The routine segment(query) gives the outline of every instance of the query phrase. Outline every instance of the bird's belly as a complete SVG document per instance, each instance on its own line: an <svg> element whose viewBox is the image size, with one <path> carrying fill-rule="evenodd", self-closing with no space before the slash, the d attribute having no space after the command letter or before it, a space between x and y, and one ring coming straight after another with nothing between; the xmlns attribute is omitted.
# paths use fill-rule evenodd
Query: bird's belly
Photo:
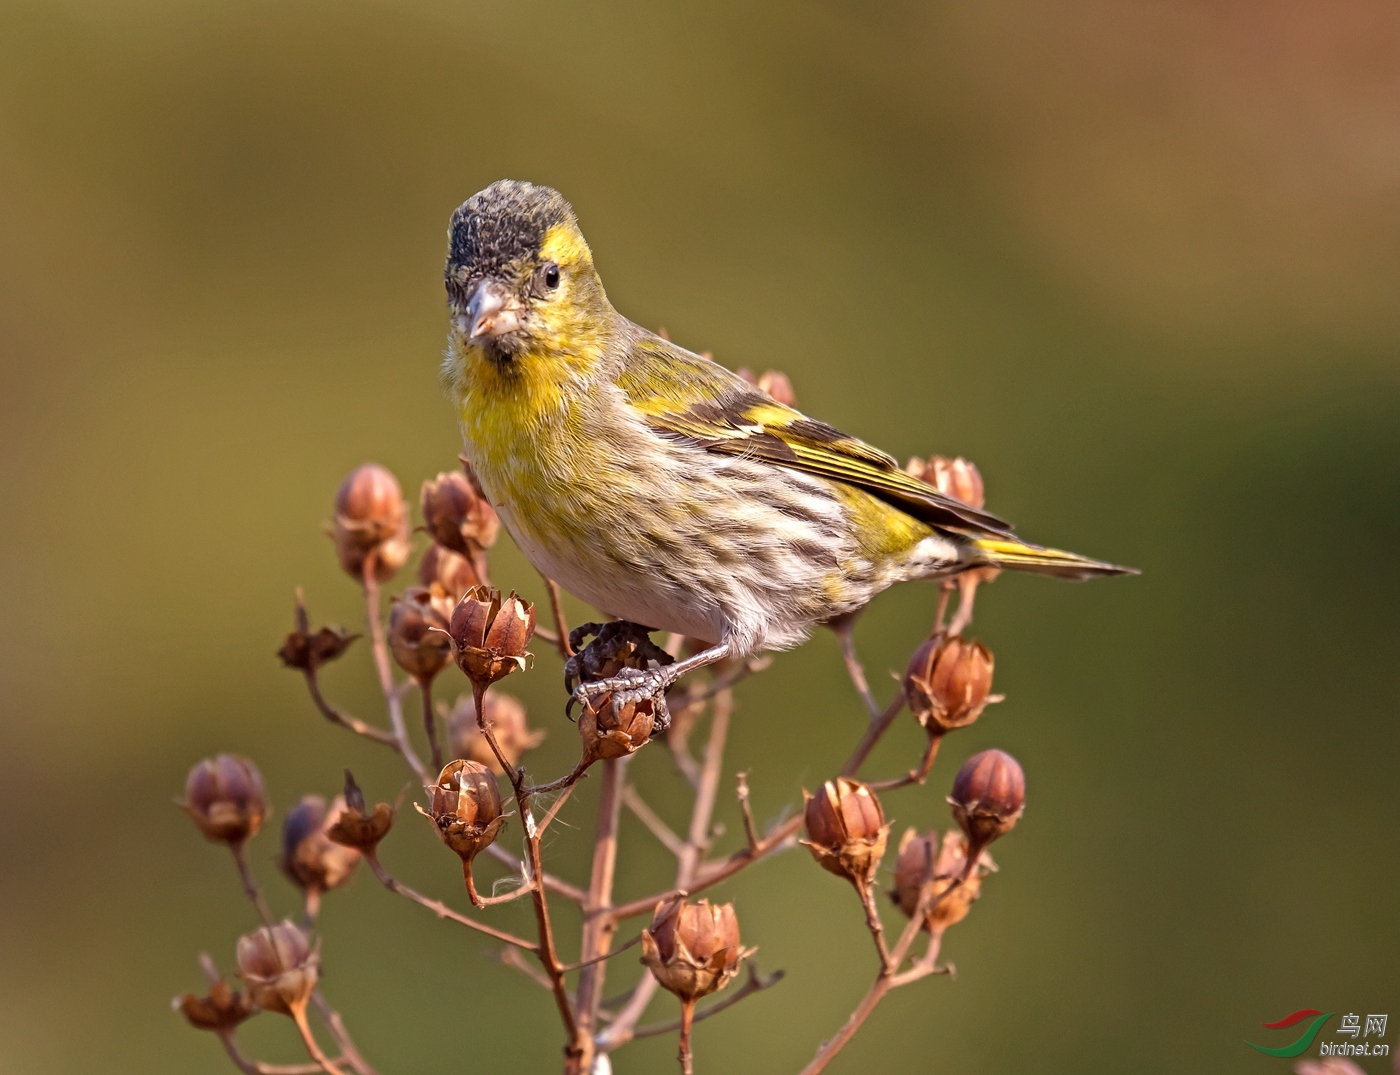
<svg viewBox="0 0 1400 1075"><path fill-rule="evenodd" d="M505 527L532 565L571 593L604 613L658 630L676 632L714 644L724 636L724 616L717 606L704 607L657 575L642 572L606 553L600 544L585 541L565 547L544 539L507 504L497 509Z"/></svg>

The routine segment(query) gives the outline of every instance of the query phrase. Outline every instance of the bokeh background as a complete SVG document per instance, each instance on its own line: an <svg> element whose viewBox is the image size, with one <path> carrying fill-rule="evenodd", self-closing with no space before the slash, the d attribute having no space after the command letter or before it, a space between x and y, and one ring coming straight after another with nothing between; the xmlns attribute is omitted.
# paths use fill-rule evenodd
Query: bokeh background
<svg viewBox="0 0 1400 1075"><path fill-rule="evenodd" d="M324 724L274 656L300 583L317 619L361 625L359 600L319 530L341 475L368 458L393 467L409 489L453 463L460 444L435 374L445 328L440 279L447 216L462 199L502 175L557 185L575 204L614 302L627 314L729 364L786 369L806 409L898 454L963 453L982 465L993 507L1034 538L1142 567L1143 577L1081 586L1006 577L983 594L975 631L995 649L1006 702L951 742L929 786L889 797L897 828L946 824L945 789L960 759L993 743L1017 753L1028 771L1030 806L980 904L944 947L960 972L895 994L831 1071L1271 1072L1289 1068L1241 1044L1294 1008L1400 1014L1397 825L1400 477L1400 13L1382 0L1032 3L496 4L354 0L11 0L0 8L0 690L0 1069L16 1073L209 1073L231 1070L215 1043L168 1011L170 996L200 986L199 949L230 965L234 937L252 924L228 862L171 804L192 761L222 748L255 756L282 811L302 791L334 792L346 764L381 798L403 784L391 760ZM367 874L327 900L325 987L382 1071L557 1071L558 1024L542 993L490 959L483 943L382 892ZM873 968L851 891L793 852L729 885L762 968L786 968L786 982L696 1030L700 1071L795 1072L852 1008ZM760 818L776 819L844 758L862 716L825 633L741 689L729 770L750 769ZM861 649L881 694L926 626L934 592L915 585L880 598L860 625ZM410 883L458 899L455 862L408 813L384 857ZM542 653L536 672L510 682L551 736L536 766L562 772L575 746L561 713L557 658ZM630 819L618 886L632 896L665 882L665 857ZM333 696L365 717L380 716L365 653L355 651L326 677ZM563 875L584 876L591 789L549 850ZM648 752L632 772L676 825L679 784L662 752ZM617 1055L619 1074L673 1070L674 1041L654 1038ZM264 1016L243 1037L269 1059L297 1058L288 1028ZM917 728L901 723L871 769L898 773L919 744ZM539 582L504 539L495 576L539 598ZM267 833L252 848L275 903L292 907ZM735 842L738 818L727 790L719 813Z"/></svg>

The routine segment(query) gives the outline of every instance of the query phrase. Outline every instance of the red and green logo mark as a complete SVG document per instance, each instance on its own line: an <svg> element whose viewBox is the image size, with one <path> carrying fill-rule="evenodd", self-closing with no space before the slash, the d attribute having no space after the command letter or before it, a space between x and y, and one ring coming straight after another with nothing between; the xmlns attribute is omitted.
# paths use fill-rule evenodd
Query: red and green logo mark
<svg viewBox="0 0 1400 1075"><path fill-rule="evenodd" d="M1298 1056L1308 1049L1325 1023L1334 1013L1322 1013L1315 1009L1301 1009L1275 1022L1266 1022L1262 1024L1265 1028L1274 1030L1292 1027L1307 1019L1311 1020L1298 1038L1289 1045L1273 1048L1262 1046L1246 1040L1246 1044L1266 1055L1285 1058Z"/></svg>

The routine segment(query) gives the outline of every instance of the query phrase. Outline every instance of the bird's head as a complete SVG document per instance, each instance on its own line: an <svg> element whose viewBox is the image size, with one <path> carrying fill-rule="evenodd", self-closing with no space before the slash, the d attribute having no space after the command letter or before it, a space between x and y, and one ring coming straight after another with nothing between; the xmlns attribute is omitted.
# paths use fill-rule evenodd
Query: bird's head
<svg viewBox="0 0 1400 1075"><path fill-rule="evenodd" d="M455 211L451 220L445 278L451 318L450 334L451 348L467 360L484 359L499 370L535 360L577 373L593 363L605 337L611 310L570 204L552 188L503 179L472 196Z"/></svg>

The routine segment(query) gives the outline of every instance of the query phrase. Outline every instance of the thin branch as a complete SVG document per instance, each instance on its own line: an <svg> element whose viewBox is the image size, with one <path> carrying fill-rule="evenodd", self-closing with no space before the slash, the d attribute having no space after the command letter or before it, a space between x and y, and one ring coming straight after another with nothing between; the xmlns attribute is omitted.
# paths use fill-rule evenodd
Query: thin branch
<svg viewBox="0 0 1400 1075"><path fill-rule="evenodd" d="M737 786L736 795L740 806L748 848L751 853L757 848L760 842L753 816L750 798L750 791L747 780L747 771L737 773Z"/></svg>
<svg viewBox="0 0 1400 1075"><path fill-rule="evenodd" d="M723 1000L695 1013L693 1021L698 1022L708 1018L738 1003L752 994L771 988L785 977L785 971L779 970L766 977L759 975L752 964L748 964L748 978L742 986ZM632 1033L633 1038L651 1037L675 1032L681 1028L681 1020L673 1020L665 1023L648 1024L637 1028Z"/></svg>
<svg viewBox="0 0 1400 1075"><path fill-rule="evenodd" d="M722 882L745 868L789 844L803 824L801 815L797 815L777 826L754 848L743 848L684 886L678 887L617 906L612 913L618 920L652 912L658 903L667 900L696 894Z"/></svg>
<svg viewBox="0 0 1400 1075"><path fill-rule="evenodd" d="M546 888L550 891L578 903L585 902L587 894L584 890L547 873L543 877ZM511 867L515 872L524 873L526 866L517 856L494 842L485 850L493 857Z"/></svg>
<svg viewBox="0 0 1400 1075"><path fill-rule="evenodd" d="M766 670L772 663L772 656L765 657L749 657L722 675L717 676L696 693L686 699L685 707L698 705L708 701L722 691L727 690L750 676Z"/></svg>
<svg viewBox="0 0 1400 1075"><path fill-rule="evenodd" d="M533 899L539 942L534 950L551 982L552 989L569 1042L565 1053L572 1056L580 1053L580 1026L564 978L555 946L553 927L549 913L538 829L530 808L530 790L525 786L523 769L511 768L499 746L490 723L485 720L484 686L474 681L473 688L477 726L511 782L525 833Z"/></svg>
<svg viewBox="0 0 1400 1075"><path fill-rule="evenodd" d="M388 890L411 900L434 912L438 917L453 921L525 950L535 952L538 948L537 944L479 922L457 912L441 901L427 897L398 881L387 872L377 858L377 852L364 851L364 857L374 874Z"/></svg>
<svg viewBox="0 0 1400 1075"><path fill-rule="evenodd" d="M877 1005L891 989L934 973L932 963L924 970L922 963L904 974L894 973L904 960L923 926L927 915L944 899L963 884L976 864L970 859L958 879L942 893L936 892L934 882L930 881L924 885L914 912L891 953L890 962L881 971L865 996L835 1036L821 1046L812 1062L802 1070L801 1075L818 1075L853 1037Z"/></svg>
<svg viewBox="0 0 1400 1075"><path fill-rule="evenodd" d="M960 635L972 622L977 589L981 579L978 571L968 571L958 575L956 581L959 592L959 604L955 615L948 628L948 635Z"/></svg>
<svg viewBox="0 0 1400 1075"><path fill-rule="evenodd" d="M840 645L844 665L850 679L866 707L872 722L879 721L881 714L881 709L869 687L862 664L859 660L855 645L854 632L855 615L851 614L834 620L830 625L836 635Z"/></svg>
<svg viewBox="0 0 1400 1075"><path fill-rule="evenodd" d="M234 1039L233 1030L228 1030L218 1035L228 1056L235 1066L246 1075L318 1075L324 1071L321 1065L316 1063L284 1065L266 1063L253 1060L241 1052Z"/></svg>
<svg viewBox="0 0 1400 1075"><path fill-rule="evenodd" d="M579 965L583 969L578 982L577 997L581 1052L575 1061L581 1072L592 1069L592 1055L595 1045L593 1034L601 1002L606 974L606 965L617 923L606 911L611 905L618 847L618 831L628 758L604 760L600 792L594 850L587 901L584 906L585 917Z"/></svg>
<svg viewBox="0 0 1400 1075"><path fill-rule="evenodd" d="M479 909L511 902L529 894L532 890L532 886L528 878L523 878L521 884L502 896L481 897L476 891L473 877L471 871L464 865L464 878L469 896L474 906Z"/></svg>
<svg viewBox="0 0 1400 1075"><path fill-rule="evenodd" d="M275 922L269 907L264 898L248 865L244 849L244 844L240 842L229 845L239 873L244 893L254 906L263 922L269 929L273 927Z"/></svg>
<svg viewBox="0 0 1400 1075"><path fill-rule="evenodd" d="M955 969L951 963L941 967L937 967L937 958L941 947L942 931L931 934L928 948L925 954L907 970L894 976L891 982L891 988L897 988L932 974L946 974L953 977Z"/></svg>
<svg viewBox="0 0 1400 1075"><path fill-rule="evenodd" d="M954 584L944 579L940 584L940 593L936 608L931 634L936 635L945 631L944 622L952 590Z"/></svg>
<svg viewBox="0 0 1400 1075"><path fill-rule="evenodd" d="M639 944L642 938L640 933L623 944L602 954L580 962L566 965L562 968L565 972L569 972L600 963Z"/></svg>
<svg viewBox="0 0 1400 1075"><path fill-rule="evenodd" d="M867 926L871 934L877 950L883 970L887 973L894 971L891 961L892 956L885 942L883 927L875 901L873 886L868 882L856 882L856 888L861 900L865 914Z"/></svg>
<svg viewBox="0 0 1400 1075"><path fill-rule="evenodd" d="M541 571L541 575L547 590L557 638L556 643L561 655L566 659L574 655L569 642L569 631L563 609L561 592L557 583Z"/></svg>
<svg viewBox="0 0 1400 1075"><path fill-rule="evenodd" d="M318 668L313 665L302 671L310 694L317 708L328 721L379 744L398 750L398 740L390 733L358 719L333 706L324 698L319 685Z"/></svg>
<svg viewBox="0 0 1400 1075"><path fill-rule="evenodd" d="M570 784L549 808L537 828L538 834L542 837L545 831L572 794L575 784Z"/></svg>
<svg viewBox="0 0 1400 1075"><path fill-rule="evenodd" d="M524 958L516 948L508 947L500 950L498 957L501 963L523 974L546 991L552 991L553 985L549 978L534 964Z"/></svg>
<svg viewBox="0 0 1400 1075"><path fill-rule="evenodd" d="M403 692L395 684L383 624L379 616L380 598L379 583L375 573L378 553L371 553L365 560L362 578L366 602L366 611L370 632L375 664L382 692L386 700L391 728L399 751L423 785L431 783L431 776L414 750L406 726L402 706Z"/></svg>
<svg viewBox="0 0 1400 1075"><path fill-rule="evenodd" d="M525 788L525 793L531 797L538 795L551 794L555 792L572 788L585 774L587 770L597 759L586 754L580 760L572 771L559 779L542 785L532 785Z"/></svg>
<svg viewBox="0 0 1400 1075"><path fill-rule="evenodd" d="M341 1051L341 1060L351 1066L360 1075L378 1075L374 1068L366 1061L351 1037L340 1014L332 1007L319 989L312 993L312 1000Z"/></svg>
<svg viewBox="0 0 1400 1075"><path fill-rule="evenodd" d="M705 849L722 769L724 750L733 709L732 692L723 689L714 699L710 731L687 835L687 844L678 860L676 889L685 889L694 883ZM626 1005L606 1029L597 1036L598 1049L609 1052L630 1040L635 1027L658 987L657 979L648 972L639 981ZM655 902L638 907L636 901L625 907L636 909L615 908L609 916L614 923L636 914L649 913L655 908Z"/></svg>
<svg viewBox="0 0 1400 1075"><path fill-rule="evenodd" d="M312 1058L327 1075L345 1075L337 1062L330 1059L323 1051L314 1036L306 1016L305 1002L292 1009L291 1015L307 1050Z"/></svg>
<svg viewBox="0 0 1400 1075"><path fill-rule="evenodd" d="M693 1058L691 1046L691 1035L694 1018L695 1006L695 998L684 996L681 1000L682 1012L679 1031L678 1058L680 1064L682 1075L693 1075Z"/></svg>
<svg viewBox="0 0 1400 1075"><path fill-rule="evenodd" d="M670 890L618 905L613 911L614 916L621 919L651 912L659 902L679 896L692 895L725 880L787 844L802 826L802 817L797 815L777 826L763 839L737 852L711 869L688 875L691 880ZM902 710L905 700L902 689L882 714L870 721L861 742L843 767L842 775L854 776L879 740ZM932 758L926 754L927 763L932 766Z"/></svg>
<svg viewBox="0 0 1400 1075"><path fill-rule="evenodd" d="M902 710L906 699L902 688L883 712L872 718L862 739L843 767L840 775L854 777L875 746Z"/></svg>
<svg viewBox="0 0 1400 1075"><path fill-rule="evenodd" d="M944 735L940 732L929 736L929 741L918 768L912 770L905 776L884 781L870 782L868 786L874 791L888 791L914 784L922 785L928 777L938 753Z"/></svg>
<svg viewBox="0 0 1400 1075"><path fill-rule="evenodd" d="M423 722L429 745L434 771L440 772L444 764L444 756L439 740L436 715L432 703L432 677L419 680L419 689L421 698Z"/></svg>
<svg viewBox="0 0 1400 1075"><path fill-rule="evenodd" d="M622 802L672 854L678 857L683 853L685 842L675 834L641 797L634 785L628 785L622 791Z"/></svg>

